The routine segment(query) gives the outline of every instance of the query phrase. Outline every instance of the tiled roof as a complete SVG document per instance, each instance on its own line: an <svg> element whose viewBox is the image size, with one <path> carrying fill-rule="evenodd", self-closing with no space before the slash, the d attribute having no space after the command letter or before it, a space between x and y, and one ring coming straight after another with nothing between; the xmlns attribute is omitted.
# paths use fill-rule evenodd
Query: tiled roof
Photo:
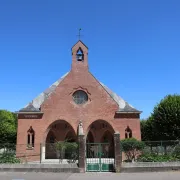
<svg viewBox="0 0 180 180"><path fill-rule="evenodd" d="M59 79L59 80L54 83L47 89L34 99L32 99L34 100L19 111L20 112L40 112L40 107L43 102L47 99L56 88L62 80L66 77L68 73L66 73L66 74ZM122 98L112 91L106 86L102 83L100 81L100 83L104 88L117 103L119 105L119 109L118 112L140 112L125 101Z"/></svg>

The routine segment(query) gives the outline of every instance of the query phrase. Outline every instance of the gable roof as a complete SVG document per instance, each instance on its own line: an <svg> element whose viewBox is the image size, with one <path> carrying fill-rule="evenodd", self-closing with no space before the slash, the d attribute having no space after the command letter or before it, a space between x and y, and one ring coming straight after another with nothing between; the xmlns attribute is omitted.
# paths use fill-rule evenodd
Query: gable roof
<svg viewBox="0 0 180 180"><path fill-rule="evenodd" d="M88 49L88 48L80 39L77 43L72 46L71 50L72 50L74 46L80 42L81 43Z"/></svg>
<svg viewBox="0 0 180 180"><path fill-rule="evenodd" d="M34 99L27 105L23 108L18 111L20 112L40 112L40 108L42 103L47 99L60 83L68 74L69 72L67 73L54 83L48 88L38 96ZM116 102L119 106L119 111L118 109L117 113L127 113L125 112L134 113L139 113L142 111L139 111L129 104L119 96L102 83L100 81L100 83L104 88Z"/></svg>

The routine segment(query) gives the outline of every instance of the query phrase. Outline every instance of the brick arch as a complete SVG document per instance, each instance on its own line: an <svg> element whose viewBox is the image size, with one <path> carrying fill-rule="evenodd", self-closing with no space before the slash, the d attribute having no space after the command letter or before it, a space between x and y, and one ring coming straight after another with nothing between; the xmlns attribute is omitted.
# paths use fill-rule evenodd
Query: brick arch
<svg viewBox="0 0 180 180"><path fill-rule="evenodd" d="M71 129L74 135L76 136L76 132L74 128L68 121L61 119L60 120L56 120L52 122L52 123L48 125L43 135L43 143L46 143L46 139L48 134L52 129L53 126L55 125L63 122L67 124ZM69 132L68 130L67 134Z"/></svg>
<svg viewBox="0 0 180 180"><path fill-rule="evenodd" d="M115 131L111 123L105 120L100 119L96 120L90 123L85 132L85 136L87 140L88 133L91 131L91 132L95 138L97 136L93 133L96 132L97 132L97 128L101 128L102 134L99 136L98 137L100 142L100 140L106 130L109 130L112 134L112 136L115 132ZM103 123L105 126L106 127L102 127Z"/></svg>
<svg viewBox="0 0 180 180"><path fill-rule="evenodd" d="M115 129L113 127L112 123L108 121L101 119L97 119L99 120L95 120L91 122L88 126L85 131L86 132L85 135L87 136L88 133L91 127L92 124L93 126L93 123L99 122L103 122L109 125L113 131L113 133L115 133Z"/></svg>

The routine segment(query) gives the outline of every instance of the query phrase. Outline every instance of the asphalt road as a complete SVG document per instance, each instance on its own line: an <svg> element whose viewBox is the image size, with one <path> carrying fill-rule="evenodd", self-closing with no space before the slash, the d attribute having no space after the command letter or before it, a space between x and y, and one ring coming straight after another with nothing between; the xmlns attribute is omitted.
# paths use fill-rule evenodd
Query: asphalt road
<svg viewBox="0 0 180 180"><path fill-rule="evenodd" d="M9 172L0 172L0 180L179 180L180 178L180 172L165 172L153 173L155 172L149 173L123 173L119 174L111 173L92 173L78 174L71 174L65 173L67 174L59 173L23 173L15 172L17 173Z"/></svg>

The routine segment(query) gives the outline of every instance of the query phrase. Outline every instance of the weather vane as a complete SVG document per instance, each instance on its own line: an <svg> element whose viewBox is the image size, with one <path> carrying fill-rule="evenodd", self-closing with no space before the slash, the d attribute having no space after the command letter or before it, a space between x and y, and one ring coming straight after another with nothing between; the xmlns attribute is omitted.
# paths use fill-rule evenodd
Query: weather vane
<svg viewBox="0 0 180 180"><path fill-rule="evenodd" d="M81 30L83 29L79 28L79 34L77 35L79 39L80 40L82 36L81 34Z"/></svg>

